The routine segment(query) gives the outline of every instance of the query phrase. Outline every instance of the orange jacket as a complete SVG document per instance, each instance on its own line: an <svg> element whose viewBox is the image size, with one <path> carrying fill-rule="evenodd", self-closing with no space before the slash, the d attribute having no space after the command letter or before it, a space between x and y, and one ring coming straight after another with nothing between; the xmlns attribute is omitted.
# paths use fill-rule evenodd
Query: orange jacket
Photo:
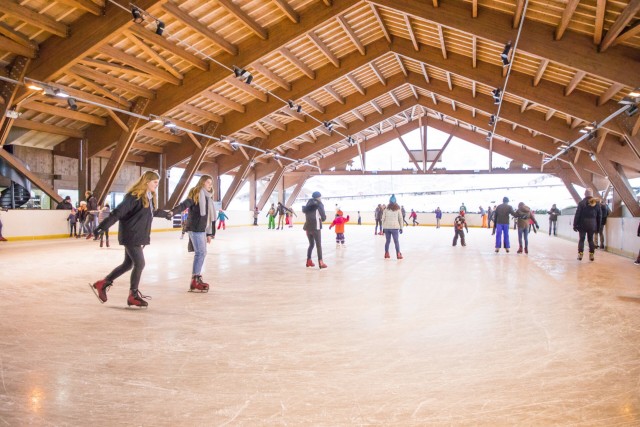
<svg viewBox="0 0 640 427"><path fill-rule="evenodd" d="M341 216L337 216L332 223L329 228L331 229L334 225L335 227L335 232L338 233L344 233L344 224L350 220L350 217L348 216L345 218Z"/></svg>

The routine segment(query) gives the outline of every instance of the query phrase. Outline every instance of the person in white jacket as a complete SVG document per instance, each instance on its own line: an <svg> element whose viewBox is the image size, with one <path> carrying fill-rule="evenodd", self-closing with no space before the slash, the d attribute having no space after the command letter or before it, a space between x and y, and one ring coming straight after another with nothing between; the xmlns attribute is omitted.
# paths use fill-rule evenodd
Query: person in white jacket
<svg viewBox="0 0 640 427"><path fill-rule="evenodd" d="M385 259L390 258L389 249L391 237L393 237L394 244L396 251L397 259L403 259L403 256L400 250L399 239L399 234L402 234L403 224L401 209L399 205L397 204L395 195L392 195L387 206L383 212L382 219L382 225L386 239L385 246Z"/></svg>

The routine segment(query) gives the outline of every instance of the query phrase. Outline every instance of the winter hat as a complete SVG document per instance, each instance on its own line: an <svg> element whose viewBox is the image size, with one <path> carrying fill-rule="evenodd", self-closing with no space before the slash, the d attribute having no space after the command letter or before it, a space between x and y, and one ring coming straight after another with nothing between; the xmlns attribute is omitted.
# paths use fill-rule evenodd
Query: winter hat
<svg viewBox="0 0 640 427"><path fill-rule="evenodd" d="M589 188L588 187L585 191L585 197L592 197L593 195L593 191Z"/></svg>
<svg viewBox="0 0 640 427"><path fill-rule="evenodd" d="M460 210L460 216L464 216L465 215L465 211L464 210Z"/></svg>
<svg viewBox="0 0 640 427"><path fill-rule="evenodd" d="M71 200L71 197L70 196L66 196L64 200Z"/></svg>
<svg viewBox="0 0 640 427"><path fill-rule="evenodd" d="M396 203L396 199L395 194L392 194L392 195L389 200L389 203Z"/></svg>
<svg viewBox="0 0 640 427"><path fill-rule="evenodd" d="M312 198L315 198L316 199L321 197L321 193L318 191L316 191L312 193Z"/></svg>
<svg viewBox="0 0 640 427"><path fill-rule="evenodd" d="M509 198L507 197L503 197L503 203L507 203L509 202Z"/></svg>
<svg viewBox="0 0 640 427"><path fill-rule="evenodd" d="M342 216L343 215L343 211L339 210L335 213L339 216Z"/></svg>

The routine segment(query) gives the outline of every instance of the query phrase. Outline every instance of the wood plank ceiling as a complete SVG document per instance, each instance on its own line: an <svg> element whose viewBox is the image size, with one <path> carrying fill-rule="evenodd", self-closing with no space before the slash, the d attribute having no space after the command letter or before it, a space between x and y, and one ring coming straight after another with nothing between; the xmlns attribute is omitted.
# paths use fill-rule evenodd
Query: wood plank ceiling
<svg viewBox="0 0 640 427"><path fill-rule="evenodd" d="M240 172L251 161L259 178L271 176L281 165L274 154L305 160L325 168L338 167L364 151L422 125L434 127L488 148L489 118L497 113L491 91L504 85L507 69L499 58L506 42L516 40L521 15L526 15L492 143L493 150L534 168L579 136L581 127L604 118L619 108L618 102L640 85L640 0L530 0L525 11L523 0L367 0L140 0L135 4L146 14L143 22L133 22L129 4L123 0L4 0L0 5L0 62L3 76L13 76L21 59L29 62L23 75L64 91L77 101L77 109L70 109L67 100L2 83L3 143L49 148L65 155L63 142L86 137L91 155L108 156L123 132L127 132L127 116L112 109L129 110L148 99L143 115L161 117L160 123L142 120L129 153L145 166L156 167L158 152L165 155L167 166L185 165L206 140L196 134L210 128L216 138L223 136L269 151L265 154L233 149L228 142L210 141L202 165L214 163L219 174ZM579 154L597 152L613 164L623 178L640 176L640 114L630 117L623 115L600 128L596 140L582 143L545 170L580 185L608 175L607 169ZM233 65L245 69L254 76L251 84L238 80L230 70ZM10 108L22 114L14 121L4 117ZM360 148L348 143L345 134L361 141ZM179 127L179 131L162 125L167 119ZM157 20L164 24L163 34L157 34ZM300 113L286 105L288 101L301 108ZM327 130L324 121L332 121L334 131Z"/></svg>

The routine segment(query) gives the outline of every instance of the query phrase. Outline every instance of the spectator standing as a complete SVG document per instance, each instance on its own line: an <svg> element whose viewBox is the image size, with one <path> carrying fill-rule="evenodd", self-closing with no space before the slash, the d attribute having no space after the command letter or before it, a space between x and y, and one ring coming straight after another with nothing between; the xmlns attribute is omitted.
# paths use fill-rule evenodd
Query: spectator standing
<svg viewBox="0 0 640 427"><path fill-rule="evenodd" d="M559 215L561 215L561 211L556 207L556 204L553 204L551 208L546 212L549 216L549 235L554 234L552 235L557 236L557 220Z"/></svg>
<svg viewBox="0 0 640 427"><path fill-rule="evenodd" d="M438 206L435 211L436 219L436 227L437 229L440 228L440 224L442 217L442 212L440 208Z"/></svg>
<svg viewBox="0 0 640 427"><path fill-rule="evenodd" d="M406 220L405 221L406 211L404 207L405 206L401 206L401 211L403 223L406 226L408 226L408 224Z"/></svg>
<svg viewBox="0 0 640 427"><path fill-rule="evenodd" d="M610 210L605 200L601 200L600 204L601 212L601 223L598 232L595 236L594 241L597 249L598 247L598 235L599 237L599 244L600 242L599 248L603 250L605 249L604 238L604 228L606 224L607 219L611 211Z"/></svg>
<svg viewBox="0 0 640 427"><path fill-rule="evenodd" d="M493 219L493 214L494 210L493 210L490 205L487 210L487 228L491 228L491 223Z"/></svg>
<svg viewBox="0 0 640 427"><path fill-rule="evenodd" d="M593 193L591 189L586 189L584 199L579 202L574 216L573 225L573 230L579 233L578 250L578 260L582 260L584 251L585 237L587 238L589 247L589 260L593 262L595 258L594 254L595 250L594 235L600 229L601 215L601 209L599 204L599 200L593 197Z"/></svg>
<svg viewBox="0 0 640 427"><path fill-rule="evenodd" d="M509 237L509 226L510 216L516 216L513 209L509 204L508 196L503 198L503 203L495 208L494 213L495 218L494 221L494 232L496 235L495 248L495 252L498 253L501 247L504 246L506 252L509 253L510 246Z"/></svg>

